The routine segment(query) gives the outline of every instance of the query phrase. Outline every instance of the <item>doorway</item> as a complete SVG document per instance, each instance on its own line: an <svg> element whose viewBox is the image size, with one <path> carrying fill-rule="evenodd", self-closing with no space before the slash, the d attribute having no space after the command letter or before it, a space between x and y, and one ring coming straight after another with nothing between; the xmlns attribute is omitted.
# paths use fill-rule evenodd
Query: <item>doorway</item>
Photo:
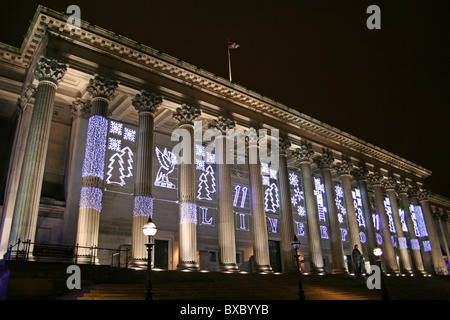
<svg viewBox="0 0 450 320"><path fill-rule="evenodd" d="M269 241L269 253L270 261L273 272L280 272L281 274L282 269L281 262L280 241Z"/></svg>
<svg viewBox="0 0 450 320"><path fill-rule="evenodd" d="M155 239L154 252L154 263L153 267L159 269L168 270L169 268L169 241L165 240L161 240Z"/></svg>

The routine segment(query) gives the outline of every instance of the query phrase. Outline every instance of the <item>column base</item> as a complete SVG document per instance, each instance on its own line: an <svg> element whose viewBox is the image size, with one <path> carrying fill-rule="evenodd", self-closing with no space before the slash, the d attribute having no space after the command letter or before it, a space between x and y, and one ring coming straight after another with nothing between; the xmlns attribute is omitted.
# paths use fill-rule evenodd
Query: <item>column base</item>
<svg viewBox="0 0 450 320"><path fill-rule="evenodd" d="M337 268L332 270L332 274L348 274L348 271L344 268Z"/></svg>
<svg viewBox="0 0 450 320"><path fill-rule="evenodd" d="M188 261L184 262L182 262L177 265L177 270L195 271L201 270L200 269L199 264L193 261L190 262Z"/></svg>
<svg viewBox="0 0 450 320"><path fill-rule="evenodd" d="M326 275L327 273L324 268L318 268L314 270L311 270L310 274L317 275Z"/></svg>
<svg viewBox="0 0 450 320"><path fill-rule="evenodd" d="M98 257L95 257L93 262L92 256L79 255L76 259L78 265L79 264L92 264L97 265L99 264L99 260Z"/></svg>
<svg viewBox="0 0 450 320"><path fill-rule="evenodd" d="M234 264L221 264L218 269L219 272L238 272L239 270L237 265L233 263Z"/></svg>
<svg viewBox="0 0 450 320"><path fill-rule="evenodd" d="M143 270L147 269L148 264L147 259L134 259L130 262L129 263L128 268L138 270Z"/></svg>
<svg viewBox="0 0 450 320"><path fill-rule="evenodd" d="M270 265L263 265L259 266L256 266L255 269L257 269L253 272L258 273L274 273L274 272L271 267Z"/></svg>

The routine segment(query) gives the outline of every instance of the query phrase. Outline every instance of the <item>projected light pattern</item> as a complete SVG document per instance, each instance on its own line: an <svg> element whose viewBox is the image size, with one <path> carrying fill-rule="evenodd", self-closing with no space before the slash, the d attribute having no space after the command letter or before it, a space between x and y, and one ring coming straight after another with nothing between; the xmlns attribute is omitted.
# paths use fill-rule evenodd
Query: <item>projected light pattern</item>
<svg viewBox="0 0 450 320"><path fill-rule="evenodd" d="M101 116L95 115L89 118L87 137L86 143L85 156L82 169L82 177L97 177L103 180L104 174L105 154L108 123L107 119Z"/></svg>
<svg viewBox="0 0 450 320"><path fill-rule="evenodd" d="M140 216L153 217L153 198L148 196L135 196L134 200L133 215L134 216Z"/></svg>
<svg viewBox="0 0 450 320"><path fill-rule="evenodd" d="M80 197L80 201L79 205L80 209L93 209L98 211L101 212L102 206L102 197L103 193L102 193L101 189L94 187L82 187L81 190Z"/></svg>
<svg viewBox="0 0 450 320"><path fill-rule="evenodd" d="M186 223L192 223L197 224L197 206L195 203L183 202L184 203L180 203L180 222L181 224Z"/></svg>

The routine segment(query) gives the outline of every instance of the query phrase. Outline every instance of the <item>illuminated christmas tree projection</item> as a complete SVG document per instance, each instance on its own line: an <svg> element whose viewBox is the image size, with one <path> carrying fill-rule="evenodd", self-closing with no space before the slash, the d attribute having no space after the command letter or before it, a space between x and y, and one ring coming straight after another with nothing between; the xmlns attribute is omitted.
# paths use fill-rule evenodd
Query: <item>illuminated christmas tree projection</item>
<svg viewBox="0 0 450 320"><path fill-rule="evenodd" d="M124 179L133 176L132 172L133 168L133 153L131 149L127 146L122 149L118 152L115 153L110 157L109 162L107 175L106 182L109 184L117 184L123 187L126 183Z"/></svg>
<svg viewBox="0 0 450 320"><path fill-rule="evenodd" d="M265 190L265 197L264 199L265 211L275 213L280 206L279 196L278 189L277 185L275 183L271 183L269 187Z"/></svg>
<svg viewBox="0 0 450 320"><path fill-rule="evenodd" d="M199 181L197 199L202 200L212 200L211 195L212 194L216 192L215 186L215 182L214 171L211 165L208 165L205 170L204 169L201 175L200 174Z"/></svg>

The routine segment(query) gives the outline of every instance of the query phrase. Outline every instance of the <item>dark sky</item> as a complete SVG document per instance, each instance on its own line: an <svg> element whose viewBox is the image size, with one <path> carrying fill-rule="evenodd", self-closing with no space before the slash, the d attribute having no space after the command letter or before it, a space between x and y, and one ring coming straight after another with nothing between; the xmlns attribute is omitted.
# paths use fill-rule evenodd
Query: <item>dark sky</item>
<svg viewBox="0 0 450 320"><path fill-rule="evenodd" d="M349 0L237 1L232 0L186 1L154 0L146 1L77 1L73 0L37 1L16 1L2 2L0 16L0 41L15 46L20 46L29 24L39 3L58 11L66 11L67 5L76 4L81 8L82 19L176 57L220 76L228 78L227 49L227 38L241 45L232 52L233 80L259 93L389 151L433 171L428 181L432 191L450 198L449 169L450 103L450 1L406 1L402 0L380 1ZM366 28L367 8L372 3L381 8L381 30L370 30Z"/></svg>

